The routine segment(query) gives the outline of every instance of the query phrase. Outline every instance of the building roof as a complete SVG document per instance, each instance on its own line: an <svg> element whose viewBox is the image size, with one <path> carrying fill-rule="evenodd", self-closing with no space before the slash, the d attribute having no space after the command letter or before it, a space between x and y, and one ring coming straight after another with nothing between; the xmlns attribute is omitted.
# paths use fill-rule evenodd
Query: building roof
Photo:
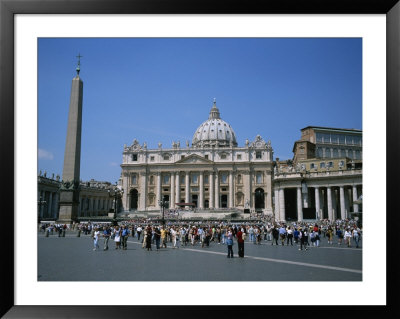
<svg viewBox="0 0 400 319"><path fill-rule="evenodd" d="M341 131L349 133L362 133L362 130L354 129L336 128L327 127L313 126L308 126L306 127L301 129L301 131L305 130L306 129L312 129L322 131L326 130L327 131Z"/></svg>

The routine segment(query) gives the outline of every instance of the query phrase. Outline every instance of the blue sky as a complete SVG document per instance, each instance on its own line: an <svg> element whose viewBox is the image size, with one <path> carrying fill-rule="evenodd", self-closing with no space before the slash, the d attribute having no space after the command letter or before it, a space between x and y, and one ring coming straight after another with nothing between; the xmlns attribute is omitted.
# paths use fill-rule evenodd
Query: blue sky
<svg viewBox="0 0 400 319"><path fill-rule="evenodd" d="M82 54L80 76L84 83L82 126L81 180L93 179L114 182L120 177L123 145L130 145L135 138L142 144L146 142L149 148L156 148L159 141L165 149L171 147L172 141L180 141L183 146L186 140L191 141L194 133L201 123L207 119L215 97L222 118L232 126L236 134L239 146L244 146L245 139L254 140L257 134L270 141L274 150L274 158L287 159L293 156L292 149L294 142L300 138L300 129L310 125L315 126L362 129L362 39L345 38L332 39L204 38L135 38L129 39L77 38L40 38L38 42L38 169L62 176L71 82L76 73L77 55Z"/></svg>

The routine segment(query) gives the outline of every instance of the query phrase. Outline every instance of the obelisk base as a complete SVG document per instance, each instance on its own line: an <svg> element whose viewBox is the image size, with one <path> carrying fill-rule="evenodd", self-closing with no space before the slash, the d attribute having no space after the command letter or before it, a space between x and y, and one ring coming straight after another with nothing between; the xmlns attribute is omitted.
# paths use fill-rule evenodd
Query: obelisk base
<svg viewBox="0 0 400 319"><path fill-rule="evenodd" d="M76 222L77 220L79 205L79 190L60 190L60 202L59 217L57 223L71 224L72 222Z"/></svg>

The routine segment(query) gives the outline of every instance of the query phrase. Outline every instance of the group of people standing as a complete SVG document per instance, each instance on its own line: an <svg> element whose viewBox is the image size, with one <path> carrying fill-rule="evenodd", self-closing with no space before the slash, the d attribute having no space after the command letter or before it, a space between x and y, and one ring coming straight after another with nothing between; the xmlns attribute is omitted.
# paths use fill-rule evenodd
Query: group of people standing
<svg viewBox="0 0 400 319"><path fill-rule="evenodd" d="M338 245L344 244L351 248L352 239L358 249L361 237L361 230L355 225L344 225L340 223L327 225L309 224L297 224L287 225L283 223L269 223L265 225L235 225L211 223L200 225L154 225L150 224L144 225L124 224L120 226L93 226L92 236L94 241L93 251L99 249L99 238L104 237L104 245L103 250L109 250L109 240L112 239L115 243L115 249L126 250L129 236L137 238L142 244L142 248L151 251L153 244L159 250L167 247L168 241L175 248L184 247L190 245L194 246L199 245L203 248L209 247L211 242L218 244L227 245L228 259L233 257L233 246L236 241L238 245L238 257L244 257L244 244L246 240L255 244L260 244L264 240L274 245L290 246L297 245L299 250L308 250L310 245L319 247L322 237L327 238L328 244L332 245L336 236Z"/></svg>

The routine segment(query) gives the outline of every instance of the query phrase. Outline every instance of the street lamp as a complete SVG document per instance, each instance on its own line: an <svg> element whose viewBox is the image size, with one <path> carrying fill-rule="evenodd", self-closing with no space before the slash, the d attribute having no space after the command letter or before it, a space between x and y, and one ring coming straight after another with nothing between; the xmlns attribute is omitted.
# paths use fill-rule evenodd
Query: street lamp
<svg viewBox="0 0 400 319"><path fill-rule="evenodd" d="M38 202L38 222L40 222L40 217L41 207L44 205L46 205L46 201L43 200L41 195Z"/></svg>
<svg viewBox="0 0 400 319"><path fill-rule="evenodd" d="M108 190L109 196L113 198L114 200L114 211L113 224L114 226L117 222L118 203L118 199L123 196L124 191L122 188L121 190L117 188L117 185L115 185L113 192L109 189Z"/></svg>
<svg viewBox="0 0 400 319"><path fill-rule="evenodd" d="M163 197L163 199L158 201L158 202L160 206L161 208L162 206L162 224L165 225L164 212L164 208L167 208L169 203L170 202L166 201Z"/></svg>

